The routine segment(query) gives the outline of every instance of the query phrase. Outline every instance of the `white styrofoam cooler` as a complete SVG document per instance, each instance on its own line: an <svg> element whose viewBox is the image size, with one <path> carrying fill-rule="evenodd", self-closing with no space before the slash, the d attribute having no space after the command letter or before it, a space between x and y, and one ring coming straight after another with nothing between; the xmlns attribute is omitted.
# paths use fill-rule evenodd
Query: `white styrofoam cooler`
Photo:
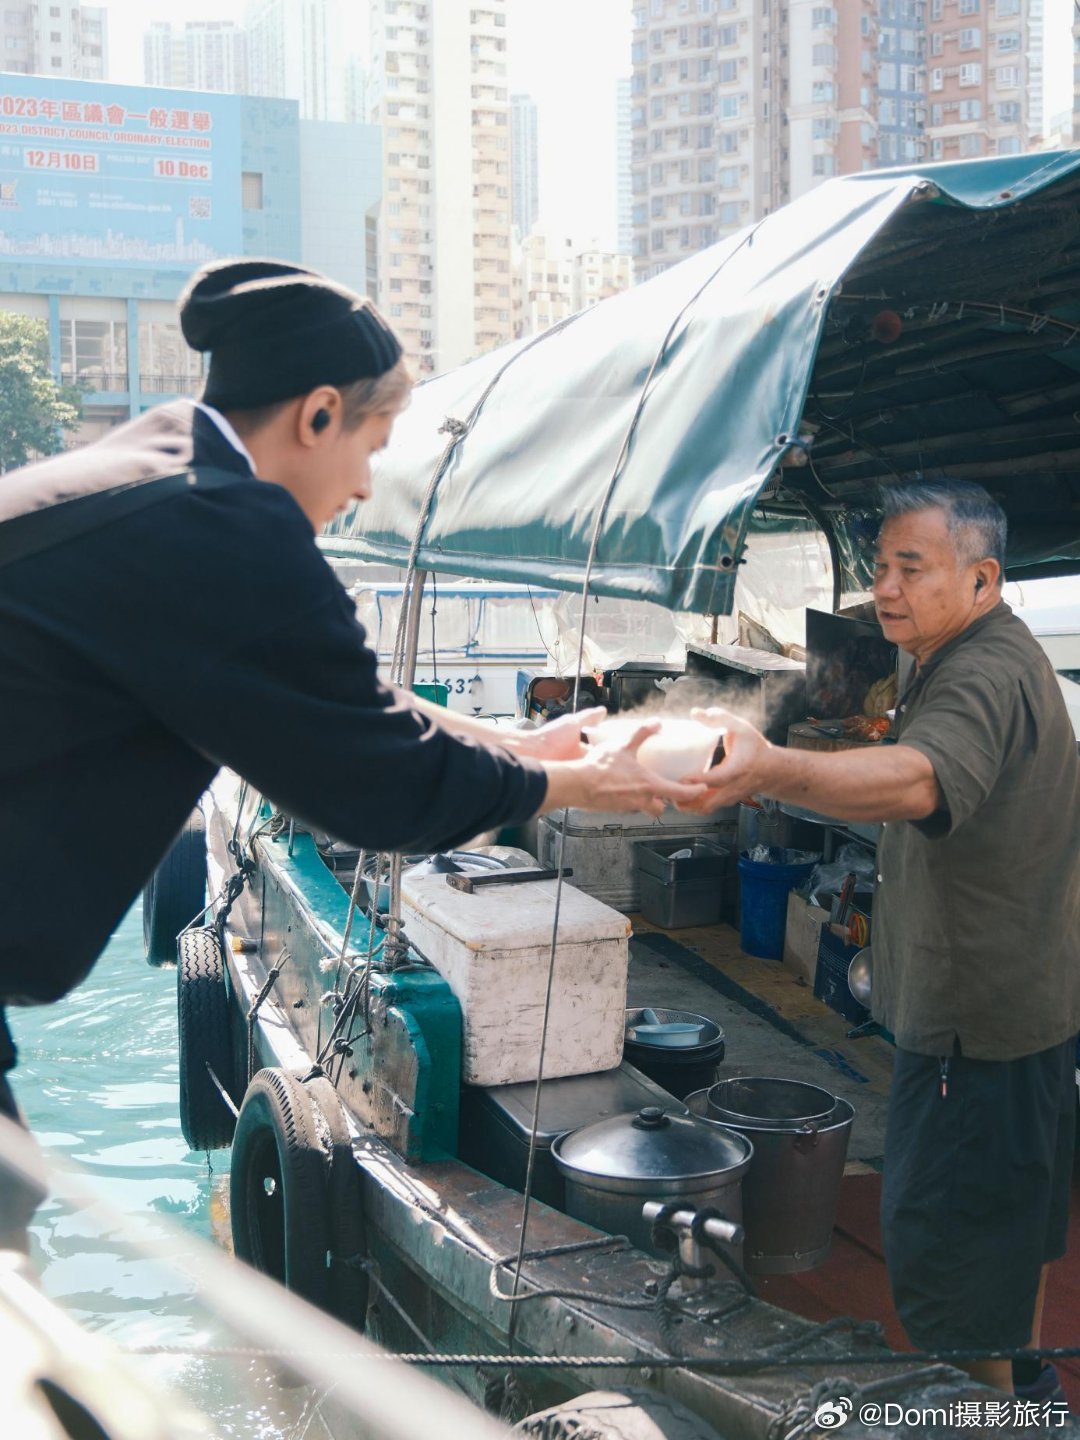
<svg viewBox="0 0 1080 1440"><path fill-rule="evenodd" d="M535 1079L537 1075L556 893L555 881L538 881L483 887L468 895L449 887L444 874L413 877L402 876L402 916L407 936L447 981L461 1005L463 1017L463 1081L473 1085L494 1086ZM620 1065L623 1048L630 925L623 915L564 882L561 904L544 1073L549 1078L605 1071Z"/></svg>
<svg viewBox="0 0 1080 1440"><path fill-rule="evenodd" d="M568 816L562 864L573 871L572 885L619 911L637 911L640 902L634 847L636 841L675 839L679 837L734 836L738 807L729 807L699 818L668 806L655 821L640 812L619 813L593 812L577 808L554 811L538 818L538 858L542 868L556 868L563 817Z"/></svg>

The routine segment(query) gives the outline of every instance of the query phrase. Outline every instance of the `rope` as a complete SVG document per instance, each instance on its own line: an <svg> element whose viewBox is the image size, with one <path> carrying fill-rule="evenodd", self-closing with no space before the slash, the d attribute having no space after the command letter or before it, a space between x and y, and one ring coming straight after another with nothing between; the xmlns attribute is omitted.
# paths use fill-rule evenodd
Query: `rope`
<svg viewBox="0 0 1080 1440"><path fill-rule="evenodd" d="M935 1354L927 1352L882 1352L845 1354L827 1353L802 1355L785 1359L765 1353L725 1357L692 1357L581 1355L575 1356L450 1353L440 1354L350 1350L337 1351L246 1347L215 1347L149 1345L120 1347L127 1355L194 1356L281 1360L312 1354L421 1367L494 1367L519 1370L580 1369L613 1370L625 1369L684 1370L719 1374L764 1371L794 1366L801 1368L834 1368L840 1360L846 1366L922 1364L936 1366L981 1359L1080 1358L1080 1347L1029 1350L995 1351L954 1350ZM904 1376L905 1383L917 1376Z"/></svg>
<svg viewBox="0 0 1080 1440"><path fill-rule="evenodd" d="M291 957L288 948L283 948L278 964L271 967L259 992L248 1011L246 1016L247 1036L247 1084L249 1084L255 1072L255 1042L254 1035L256 1019L260 1008L272 990L282 970Z"/></svg>
<svg viewBox="0 0 1080 1440"><path fill-rule="evenodd" d="M578 710L591 580L602 530L614 491L621 476L657 369L679 324L735 253L753 240L757 226L708 277L677 313L668 328L649 369L596 516L582 586L578 649L571 706L572 714ZM515 1296L518 1288L531 1205L532 1183L536 1156L542 1088L563 888L563 877L568 807L563 812L559 833L556 864L557 875L554 911L539 1053L521 1218L519 1255L514 1281ZM511 1309L509 1341L512 1351L516 1311Z"/></svg>

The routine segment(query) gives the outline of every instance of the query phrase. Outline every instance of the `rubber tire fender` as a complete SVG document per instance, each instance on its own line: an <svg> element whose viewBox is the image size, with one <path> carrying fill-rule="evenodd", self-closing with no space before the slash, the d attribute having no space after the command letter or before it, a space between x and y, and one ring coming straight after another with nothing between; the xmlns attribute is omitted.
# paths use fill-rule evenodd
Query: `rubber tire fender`
<svg viewBox="0 0 1080 1440"><path fill-rule="evenodd" d="M279 1068L266 1068L255 1074L244 1097L234 1136L230 1185L233 1242L236 1256L285 1285L290 1290L360 1330L366 1319L368 1282L363 1224L361 1173L354 1160L345 1117L333 1087L322 1077L306 1083Z"/></svg>
<svg viewBox="0 0 1080 1440"><path fill-rule="evenodd" d="M235 1074L235 1054L230 1025L230 1002L225 963L216 931L206 928L183 932L177 944L177 1005L179 1040L180 1122L184 1137L193 1152L226 1148L232 1140L236 1118L211 1079L207 1067L211 1067L225 1089L234 1099L238 1091Z"/></svg>
<svg viewBox="0 0 1080 1440"><path fill-rule="evenodd" d="M200 909L206 903L206 872L207 852L204 815L200 809L196 808L143 889L143 941L147 962L155 966L176 963L178 937L183 928L200 919Z"/></svg>
<svg viewBox="0 0 1080 1440"><path fill-rule="evenodd" d="M330 1148L330 1165L327 1185L328 1261L329 1268L327 1310L338 1320L361 1332L365 1329L370 1287L367 1266L368 1257L363 1196L363 1176L354 1156L348 1123L338 1095L328 1078L319 1077L305 1083L303 1089L325 1122Z"/></svg>
<svg viewBox="0 0 1080 1440"><path fill-rule="evenodd" d="M525 1418L513 1427L511 1434L538 1437L544 1440L720 1440L719 1432L691 1411L659 1392L640 1387L625 1387L619 1392L591 1392Z"/></svg>

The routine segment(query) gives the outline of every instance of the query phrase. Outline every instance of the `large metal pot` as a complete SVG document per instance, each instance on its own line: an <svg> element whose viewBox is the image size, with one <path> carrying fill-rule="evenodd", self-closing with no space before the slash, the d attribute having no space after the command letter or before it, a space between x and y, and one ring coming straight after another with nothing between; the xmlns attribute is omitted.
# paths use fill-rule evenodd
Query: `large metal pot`
<svg viewBox="0 0 1080 1440"><path fill-rule="evenodd" d="M619 1114L559 1137L552 1146L552 1155L565 1180L567 1213L610 1234L625 1234L637 1247L655 1254L663 1253L653 1244L650 1225L642 1218L645 1201L680 1202L687 1208L713 1207L729 1220L739 1222L742 1216L741 1181L750 1166L754 1145L745 1137L688 1115L670 1113L658 1107L648 1107L636 1113ZM737 1260L742 1247L729 1247Z"/></svg>
<svg viewBox="0 0 1080 1440"><path fill-rule="evenodd" d="M751 1274L781 1274L802 1272L823 1263L830 1253L838 1198L854 1115L853 1106L837 1097L828 1115L820 1121L789 1122L781 1127L767 1120L722 1125L726 1132L741 1134L753 1143L753 1160L743 1181L744 1225L745 1230L744 1267ZM718 1123L710 1106L711 1092L700 1091L685 1098L689 1110L709 1124Z"/></svg>

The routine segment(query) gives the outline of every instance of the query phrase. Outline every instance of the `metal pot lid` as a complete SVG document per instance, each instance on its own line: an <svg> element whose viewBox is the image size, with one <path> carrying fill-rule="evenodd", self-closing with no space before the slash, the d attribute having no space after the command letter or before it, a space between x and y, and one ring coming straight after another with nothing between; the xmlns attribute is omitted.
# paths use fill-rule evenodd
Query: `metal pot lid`
<svg viewBox="0 0 1080 1440"><path fill-rule="evenodd" d="M707 1178L745 1167L752 1154L752 1145L742 1136L684 1114L673 1114L659 1107L647 1107L639 1111L616 1115L559 1137L551 1149L562 1174L582 1181L599 1180L651 1181Z"/></svg>
<svg viewBox="0 0 1080 1440"><path fill-rule="evenodd" d="M444 873L458 873L472 871L492 871L510 868L506 861L497 857L472 851L449 851L430 855L423 858L416 864L408 867L408 874L413 877Z"/></svg>

